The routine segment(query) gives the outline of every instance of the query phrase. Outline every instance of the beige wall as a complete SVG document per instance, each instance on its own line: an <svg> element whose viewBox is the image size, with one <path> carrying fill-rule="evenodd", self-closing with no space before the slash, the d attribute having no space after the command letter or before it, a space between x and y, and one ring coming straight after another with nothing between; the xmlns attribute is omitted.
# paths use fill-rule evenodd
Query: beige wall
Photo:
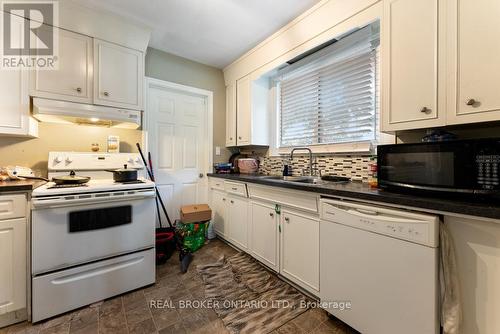
<svg viewBox="0 0 500 334"><path fill-rule="evenodd" d="M229 151L225 149L225 84L222 70L202 64L152 48L147 49L145 66L146 68L146 76L158 79L208 90L213 92L213 101L214 99L213 112L214 116L213 123L214 124L213 133L214 151L216 146L221 147L221 156L215 156L215 151L213 152L214 162L218 162L227 161L230 155Z"/></svg>
<svg viewBox="0 0 500 334"><path fill-rule="evenodd" d="M136 152L135 142L142 142L142 132L138 130L116 129L95 126L73 125L46 123L39 123L39 138L30 139L24 138L4 137L0 137L0 166L15 165L31 167L37 175L46 176L47 170L47 160L49 151L69 151L90 152L92 143L99 143L101 151L106 151L107 135L116 135L120 136L120 152Z"/></svg>

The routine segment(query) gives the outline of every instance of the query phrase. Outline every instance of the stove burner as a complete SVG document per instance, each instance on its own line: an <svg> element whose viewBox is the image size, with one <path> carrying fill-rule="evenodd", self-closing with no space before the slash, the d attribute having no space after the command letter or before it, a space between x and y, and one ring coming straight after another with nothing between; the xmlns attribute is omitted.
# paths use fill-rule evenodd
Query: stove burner
<svg viewBox="0 0 500 334"><path fill-rule="evenodd" d="M83 184L60 184L58 185L56 184L49 187L46 188L48 189L53 189L70 188L82 187L86 187L89 185L85 183L81 183Z"/></svg>
<svg viewBox="0 0 500 334"><path fill-rule="evenodd" d="M123 185L132 184L137 184L146 183L145 181L141 180L136 180L132 181L125 181L121 182L115 181L115 184L125 184Z"/></svg>

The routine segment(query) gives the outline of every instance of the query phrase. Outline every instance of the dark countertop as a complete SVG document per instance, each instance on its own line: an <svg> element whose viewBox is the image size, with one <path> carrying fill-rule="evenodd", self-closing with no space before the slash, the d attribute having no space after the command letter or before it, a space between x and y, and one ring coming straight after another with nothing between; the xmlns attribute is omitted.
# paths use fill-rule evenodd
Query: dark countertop
<svg viewBox="0 0 500 334"><path fill-rule="evenodd" d="M4 192L23 191L31 191L36 188L46 183L45 181L39 180L30 180L26 179L26 180L4 181L0 181L0 193Z"/></svg>
<svg viewBox="0 0 500 334"><path fill-rule="evenodd" d="M475 202L462 199L450 199L439 197L433 197L430 195L398 193L381 189L375 189L364 183L358 182L341 183L309 184L299 183L274 179L267 179L262 175L226 174L218 174L208 173L207 176L220 178L237 181L254 183L291 189L313 192L328 196L334 196L345 197L360 200L377 202L439 212L497 219L500 219L500 199L485 201L484 200Z"/></svg>

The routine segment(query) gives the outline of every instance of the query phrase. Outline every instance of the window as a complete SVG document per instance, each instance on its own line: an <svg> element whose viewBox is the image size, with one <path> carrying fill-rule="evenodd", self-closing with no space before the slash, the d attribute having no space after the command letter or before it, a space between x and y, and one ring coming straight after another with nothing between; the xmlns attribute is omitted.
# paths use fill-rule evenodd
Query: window
<svg viewBox="0 0 500 334"><path fill-rule="evenodd" d="M379 38L379 24L375 23L351 33L332 44L280 70L275 78L278 95L279 126L278 147L304 146L373 141L377 139L377 112L378 80L377 65Z"/></svg>

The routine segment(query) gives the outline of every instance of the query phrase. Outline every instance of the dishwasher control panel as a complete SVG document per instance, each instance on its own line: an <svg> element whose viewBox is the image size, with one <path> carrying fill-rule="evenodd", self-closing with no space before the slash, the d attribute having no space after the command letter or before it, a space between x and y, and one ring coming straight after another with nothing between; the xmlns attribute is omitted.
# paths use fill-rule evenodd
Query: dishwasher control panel
<svg viewBox="0 0 500 334"><path fill-rule="evenodd" d="M432 247L437 247L439 243L439 220L438 216L417 213L408 211L369 205L348 201L322 199L321 204L321 217L322 223L336 223L405 240Z"/></svg>

